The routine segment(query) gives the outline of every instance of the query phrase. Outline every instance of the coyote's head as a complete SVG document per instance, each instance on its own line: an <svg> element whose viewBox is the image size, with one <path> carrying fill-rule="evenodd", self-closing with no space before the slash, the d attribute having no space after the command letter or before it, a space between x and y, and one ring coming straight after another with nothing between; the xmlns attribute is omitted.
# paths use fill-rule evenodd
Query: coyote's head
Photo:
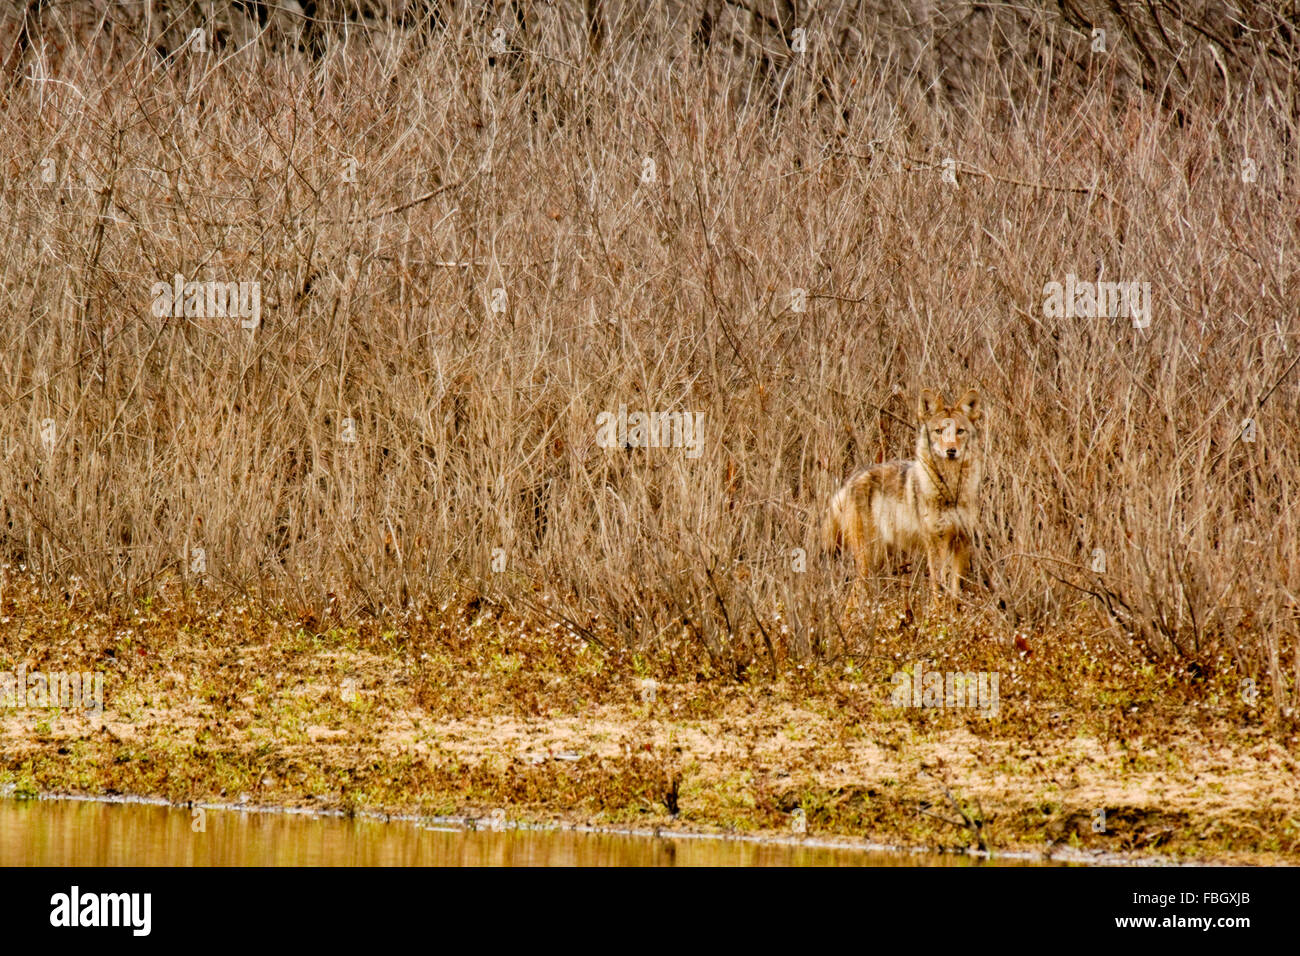
<svg viewBox="0 0 1300 956"><path fill-rule="evenodd" d="M981 415L981 403L977 390L969 389L955 406L948 407L942 393L923 388L918 403L918 418L921 426L918 441L918 454L940 461L959 461L968 457L977 437L975 425Z"/></svg>

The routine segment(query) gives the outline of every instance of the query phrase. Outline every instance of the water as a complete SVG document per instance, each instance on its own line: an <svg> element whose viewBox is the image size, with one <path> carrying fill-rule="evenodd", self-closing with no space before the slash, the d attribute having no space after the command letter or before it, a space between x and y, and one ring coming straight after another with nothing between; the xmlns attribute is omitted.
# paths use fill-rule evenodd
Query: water
<svg viewBox="0 0 1300 956"><path fill-rule="evenodd" d="M747 841L546 830L474 830L448 827L429 828L412 821L385 821L283 813L242 812L236 809L208 809L203 820L204 832L194 832L195 817L189 809L144 804L54 800L0 800L0 866L34 865L45 866L589 866L815 866L972 865L981 861L953 854L913 854Z"/></svg>

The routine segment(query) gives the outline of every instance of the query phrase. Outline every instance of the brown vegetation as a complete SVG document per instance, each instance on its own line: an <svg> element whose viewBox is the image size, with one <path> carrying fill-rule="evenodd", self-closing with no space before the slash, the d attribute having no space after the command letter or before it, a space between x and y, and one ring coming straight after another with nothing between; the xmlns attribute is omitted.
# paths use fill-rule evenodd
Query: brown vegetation
<svg viewBox="0 0 1300 956"><path fill-rule="evenodd" d="M0 547L50 587L109 606L148 597L167 578L337 621L444 604L471 588L476 602L522 609L604 648L708 656L718 673L779 672L794 661L860 652L880 620L840 621L848 569L818 561L814 533L828 496L851 468L907 452L913 396L921 383L977 384L987 403L990 454L979 566L985 589L959 625L1005 642L1092 607L1091 638L1117 661L1184 660L1201 676L1226 661L1283 718L1296 713L1300 563L1297 287L1295 31L1277 7L1253 7L1247 27L1217 13L1120 4L1102 52L1093 49L1085 6L929 10L913 30L871 12L808 11L807 52L791 52L797 9L627 4L403 7L346 3L293 31L241 32L264 5L224 4L199 47L189 6L35 3L7 25L0 153L2 243ZM1047 315L1044 286L1067 278L1151 283L1152 323ZM702 451L596 447L596 415L621 408L703 414ZM154 314L156 282L260 281L261 322Z"/></svg>

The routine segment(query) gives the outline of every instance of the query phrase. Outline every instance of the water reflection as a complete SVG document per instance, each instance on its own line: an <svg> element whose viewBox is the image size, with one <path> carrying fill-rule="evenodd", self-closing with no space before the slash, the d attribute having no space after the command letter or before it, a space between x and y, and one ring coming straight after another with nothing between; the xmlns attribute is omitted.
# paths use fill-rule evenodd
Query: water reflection
<svg viewBox="0 0 1300 956"><path fill-rule="evenodd" d="M971 865L972 859L951 855L916 855L732 841L508 829L500 832L421 827L416 823L208 809L201 821L204 831L195 832L199 821L186 809L146 805L61 801L0 801L0 865L163 866L740 866Z"/></svg>

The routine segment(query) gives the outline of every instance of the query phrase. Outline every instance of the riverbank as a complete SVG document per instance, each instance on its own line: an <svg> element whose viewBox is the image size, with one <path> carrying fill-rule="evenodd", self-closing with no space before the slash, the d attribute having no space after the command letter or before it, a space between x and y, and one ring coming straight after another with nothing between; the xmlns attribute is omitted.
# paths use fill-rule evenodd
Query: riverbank
<svg viewBox="0 0 1300 956"><path fill-rule="evenodd" d="M762 667L724 675L685 652L655 656L612 651L477 599L398 617L345 625L169 591L130 610L96 611L20 584L6 588L0 625L0 670L52 673L93 670L104 672L104 711L0 708L0 787L12 794L149 795L177 803L206 801L335 811L491 819L497 809L510 821L788 835L804 828L812 838L850 837L884 845L1043 853L1064 849L1214 862L1300 862L1297 734L1245 694L1231 666L1187 668L1143 663L1105 636L1087 637L1082 620L1045 632L998 636L955 616L921 623L901 614L861 635L853 654L778 660L775 679ZM914 671L997 675L995 707L910 706L895 699L896 673Z"/></svg>

